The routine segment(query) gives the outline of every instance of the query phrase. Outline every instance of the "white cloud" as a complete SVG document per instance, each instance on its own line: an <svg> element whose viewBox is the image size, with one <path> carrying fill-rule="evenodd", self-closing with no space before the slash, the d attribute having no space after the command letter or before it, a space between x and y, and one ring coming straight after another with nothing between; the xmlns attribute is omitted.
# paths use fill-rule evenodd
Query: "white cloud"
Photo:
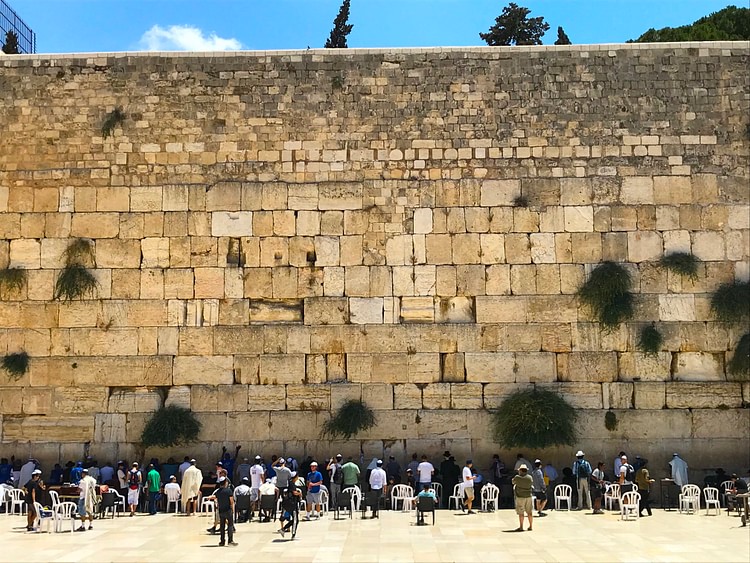
<svg viewBox="0 0 750 563"><path fill-rule="evenodd" d="M214 51L237 50L241 49L242 45L237 39L220 37L213 32L206 37L202 30L196 27L185 25L173 25L165 28L155 25L144 33L139 42L139 48L146 51Z"/></svg>

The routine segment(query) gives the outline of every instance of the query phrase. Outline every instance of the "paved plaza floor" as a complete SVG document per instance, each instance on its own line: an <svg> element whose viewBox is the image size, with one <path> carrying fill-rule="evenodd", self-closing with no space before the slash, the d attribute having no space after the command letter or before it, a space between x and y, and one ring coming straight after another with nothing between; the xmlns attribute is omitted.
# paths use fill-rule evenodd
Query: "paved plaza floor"
<svg viewBox="0 0 750 563"><path fill-rule="evenodd" d="M0 515L0 561L113 561L122 562L202 561L337 562L406 562L469 561L473 563L508 561L648 561L735 561L747 563L750 559L750 527L741 527L740 518L723 513L719 516L689 515L655 509L653 516L633 521L620 521L617 512L596 516L583 512L551 512L547 518L535 519L533 532L513 533L519 521L512 510L466 515L454 511L438 510L435 526L416 527L411 513L382 511L379 520L362 520L360 514L336 522L330 514L319 521L301 522L296 540L283 539L275 532L279 523L243 523L237 525L236 547L217 547L218 537L205 533L211 517L158 514L154 516L142 515L95 521L93 530L80 533L26 533L24 517Z"/></svg>

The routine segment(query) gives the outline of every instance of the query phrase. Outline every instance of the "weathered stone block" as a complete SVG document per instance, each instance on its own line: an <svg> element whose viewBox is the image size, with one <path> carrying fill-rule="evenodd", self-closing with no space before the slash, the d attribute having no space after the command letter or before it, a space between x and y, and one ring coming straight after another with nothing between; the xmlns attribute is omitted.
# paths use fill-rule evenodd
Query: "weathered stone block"
<svg viewBox="0 0 750 563"><path fill-rule="evenodd" d="M516 373L519 369L516 362L516 357L514 353L507 352L465 353L466 382L495 383L511 383L515 382Z"/></svg>
<svg viewBox="0 0 750 563"><path fill-rule="evenodd" d="M317 385L313 384L295 385L286 385L286 406L287 410L304 410L316 412L330 410L330 386L325 384Z"/></svg>
<svg viewBox="0 0 750 563"><path fill-rule="evenodd" d="M389 410L393 409L394 401L393 385L387 384L363 384L361 387L361 393L362 401L373 409L382 410Z"/></svg>
<svg viewBox="0 0 750 563"><path fill-rule="evenodd" d="M211 213L211 234L215 237L237 237L250 236L253 234L252 229L252 212L248 211L229 212L223 211Z"/></svg>
<svg viewBox="0 0 750 563"><path fill-rule="evenodd" d="M339 383L330 385L331 403L331 410L335 412L349 400L362 400L362 386L358 384ZM393 402L393 388L390 386L386 386L390 389L391 406Z"/></svg>
<svg viewBox="0 0 750 563"><path fill-rule="evenodd" d="M94 441L98 443L124 443L126 440L126 414L96 414L94 424Z"/></svg>
<svg viewBox="0 0 750 563"><path fill-rule="evenodd" d="M327 325L346 324L349 320L349 311L348 300L344 298L324 297L304 298L304 325Z"/></svg>
<svg viewBox="0 0 750 563"><path fill-rule="evenodd" d="M143 388L132 390L113 390L108 400L107 412L112 413L121 413L126 414L132 412L152 412L159 409L162 404L162 395L157 391Z"/></svg>
<svg viewBox="0 0 750 563"><path fill-rule="evenodd" d="M174 385L205 384L213 385L224 384L231 384L234 380L234 358L230 356L179 356L174 358Z"/></svg>
<svg viewBox="0 0 750 563"><path fill-rule="evenodd" d="M482 408L483 402L483 389L481 383L450 383L451 409L477 409Z"/></svg>
<svg viewBox="0 0 750 563"><path fill-rule="evenodd" d="M407 384L393 385L394 399L394 409L407 409L411 410L416 409L421 409L423 404L422 401L422 391L417 385L408 383Z"/></svg>
<svg viewBox="0 0 750 563"><path fill-rule="evenodd" d="M666 385L666 404L667 408L683 409L688 408L698 409L733 408L740 408L743 403L740 383L706 383L702 382L688 383L671 382Z"/></svg>
<svg viewBox="0 0 750 563"><path fill-rule="evenodd" d="M637 231L628 233L628 259L632 262L640 262L657 260L663 255L663 245L661 235L655 231Z"/></svg>
<svg viewBox="0 0 750 563"><path fill-rule="evenodd" d="M383 298L349 298L350 320L352 324L383 324Z"/></svg>
<svg viewBox="0 0 750 563"><path fill-rule="evenodd" d="M560 381L609 382L616 381L618 375L617 366L617 356L615 352L572 352L571 354L558 354L558 370Z"/></svg>
<svg viewBox="0 0 750 563"><path fill-rule="evenodd" d="M627 383L602 383L603 405L603 409L631 409L634 405L634 386L639 384Z"/></svg>
<svg viewBox="0 0 750 563"><path fill-rule="evenodd" d="M261 384L291 384L304 382L305 374L305 354L265 354L260 357L260 374L259 376Z"/></svg>
<svg viewBox="0 0 750 563"><path fill-rule="evenodd" d="M656 410L664 408L666 403L666 384L657 382L635 382L634 387L633 401L635 409Z"/></svg>
<svg viewBox="0 0 750 563"><path fill-rule="evenodd" d="M674 376L674 380L687 381L724 381L724 354L718 353L690 352L679 352L675 363Z"/></svg>
<svg viewBox="0 0 750 563"><path fill-rule="evenodd" d="M164 404L165 407L173 405L189 409L191 408L191 388L188 386L174 386L169 388Z"/></svg>
<svg viewBox="0 0 750 563"><path fill-rule="evenodd" d="M476 308L477 323L483 324L483 323L526 322L527 318L527 299L524 297L503 297L477 296L475 300Z"/></svg>
<svg viewBox="0 0 750 563"><path fill-rule="evenodd" d="M2 437L4 441L61 442L75 442L80 443L92 441L94 437L95 417L91 416L37 416L15 417L4 416L2 420L3 426Z"/></svg>
<svg viewBox="0 0 750 563"><path fill-rule="evenodd" d="M286 409L286 391L284 386L280 385L248 385L248 398L247 411L282 411Z"/></svg>
<svg viewBox="0 0 750 563"><path fill-rule="evenodd" d="M670 371L671 361L671 354L667 352L662 352L655 355L640 353L642 352L624 352L619 354L618 362L619 380L624 381L667 381L671 379Z"/></svg>

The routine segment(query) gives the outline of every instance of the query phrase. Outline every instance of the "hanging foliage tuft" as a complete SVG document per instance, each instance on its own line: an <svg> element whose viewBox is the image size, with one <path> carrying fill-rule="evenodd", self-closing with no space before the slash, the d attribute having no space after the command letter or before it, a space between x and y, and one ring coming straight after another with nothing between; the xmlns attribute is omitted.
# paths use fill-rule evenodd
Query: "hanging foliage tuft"
<svg viewBox="0 0 750 563"><path fill-rule="evenodd" d="M634 313L634 298L630 291L631 285L631 276L627 269L620 264L612 262L603 262L593 270L589 278L578 290L578 296L581 302L590 309L597 318L605 330L611 331L617 328L619 324L631 318Z"/></svg>
<svg viewBox="0 0 750 563"><path fill-rule="evenodd" d="M171 405L155 411L144 427L141 437L141 444L145 447L169 447L196 441L201 429L201 423L197 419L193 412L186 408L175 405Z"/></svg>
<svg viewBox="0 0 750 563"><path fill-rule="evenodd" d="M374 411L361 400L349 400L343 404L331 418L325 422L322 430L322 434L330 438L342 438L347 440L359 433L373 427L376 423Z"/></svg>

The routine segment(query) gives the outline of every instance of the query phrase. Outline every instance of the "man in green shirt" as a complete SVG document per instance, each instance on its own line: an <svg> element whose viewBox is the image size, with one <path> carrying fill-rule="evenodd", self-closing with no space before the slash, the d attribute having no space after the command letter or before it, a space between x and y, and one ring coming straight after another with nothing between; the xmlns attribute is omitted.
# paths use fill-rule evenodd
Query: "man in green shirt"
<svg viewBox="0 0 750 563"><path fill-rule="evenodd" d="M161 483L161 479L159 473L153 464L149 464L149 471L147 475L147 485L149 497L149 511L150 515L155 515L157 512L156 504L159 498Z"/></svg>
<svg viewBox="0 0 750 563"><path fill-rule="evenodd" d="M353 461L352 456L349 456L346 463L341 467L343 477L342 490L348 487L358 485L360 473L360 469Z"/></svg>
<svg viewBox="0 0 750 563"><path fill-rule="evenodd" d="M515 507L519 518L519 527L514 531L519 532L523 531L524 512L527 515L529 523L528 531L532 531L533 519L532 490L533 484L533 480L532 476L528 474L528 468L524 463L518 468L519 474L512 478L512 482L514 486Z"/></svg>

